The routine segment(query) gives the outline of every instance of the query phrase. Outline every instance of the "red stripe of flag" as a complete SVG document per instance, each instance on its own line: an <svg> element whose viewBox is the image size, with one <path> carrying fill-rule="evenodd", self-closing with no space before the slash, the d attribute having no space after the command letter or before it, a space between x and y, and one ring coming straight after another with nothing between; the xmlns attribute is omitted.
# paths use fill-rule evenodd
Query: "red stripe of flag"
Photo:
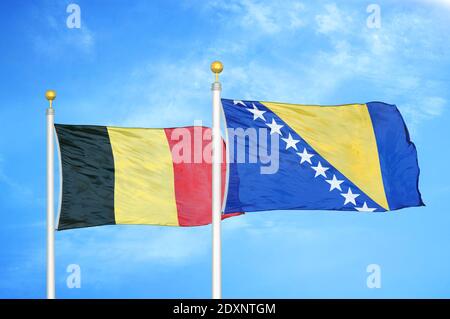
<svg viewBox="0 0 450 319"><path fill-rule="evenodd" d="M199 127L169 128L164 128L173 158L175 194L178 213L179 226L194 226L211 224L212 218L211 214L212 182L211 144L211 128ZM222 156L223 154L222 171L222 200L223 200L226 178L226 151L225 144L223 141ZM238 215L241 213L223 215L222 219Z"/></svg>

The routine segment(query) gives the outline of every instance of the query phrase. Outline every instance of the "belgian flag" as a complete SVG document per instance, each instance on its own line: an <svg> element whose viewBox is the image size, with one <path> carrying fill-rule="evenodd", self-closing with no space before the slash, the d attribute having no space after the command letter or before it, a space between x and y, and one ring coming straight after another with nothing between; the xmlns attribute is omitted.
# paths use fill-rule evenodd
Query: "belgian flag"
<svg viewBox="0 0 450 319"><path fill-rule="evenodd" d="M85 227L118 224L142 224L176 226L197 226L211 223L211 187L212 177L211 156L211 129L204 127L192 127L157 129L55 124L59 145L62 174L62 191L57 230L62 230ZM222 162L222 197L226 178L225 160ZM223 144L223 154L225 154L225 144Z"/></svg>

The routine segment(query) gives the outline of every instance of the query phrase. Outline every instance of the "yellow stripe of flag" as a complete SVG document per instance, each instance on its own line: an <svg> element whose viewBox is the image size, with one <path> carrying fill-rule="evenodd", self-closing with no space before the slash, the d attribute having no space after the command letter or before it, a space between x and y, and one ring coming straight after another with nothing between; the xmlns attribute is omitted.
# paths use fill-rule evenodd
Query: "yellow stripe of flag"
<svg viewBox="0 0 450 319"><path fill-rule="evenodd" d="M116 224L152 224L174 226L179 226L175 194L173 163L169 145L163 129L138 129L107 127L114 159L115 173L114 207Z"/></svg>

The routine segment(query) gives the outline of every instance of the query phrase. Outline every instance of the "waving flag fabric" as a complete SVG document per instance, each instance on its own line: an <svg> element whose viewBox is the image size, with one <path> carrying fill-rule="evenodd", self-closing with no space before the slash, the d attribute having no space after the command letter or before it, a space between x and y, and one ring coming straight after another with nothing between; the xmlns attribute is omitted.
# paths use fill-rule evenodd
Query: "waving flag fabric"
<svg viewBox="0 0 450 319"><path fill-rule="evenodd" d="M159 129L125 128L98 126L61 125L55 124L60 149L62 170L62 198L58 226L58 230L93 226L117 224L146 224L176 226L193 226L209 224L211 220L211 178L210 149L211 132L210 128L198 127ZM224 163L222 171L224 184L226 168ZM174 156L181 157L174 160Z"/></svg>
<svg viewBox="0 0 450 319"><path fill-rule="evenodd" d="M378 102L333 106L300 105L266 102L229 100L223 98L222 103L228 128L229 169L228 192L225 212L297 209L302 210L344 210L368 212L379 212L423 205L418 186L419 171L415 146L411 141L405 124L396 106ZM263 174L263 168L268 166L267 158L277 159L271 153L279 151L278 161L273 172ZM265 140L266 146L256 148L249 141L252 135L250 129L256 129L258 133L258 144ZM242 154L238 154L240 149L244 150L246 161L242 162ZM252 163L247 159L257 156L258 160ZM264 129L269 132L262 136Z"/></svg>

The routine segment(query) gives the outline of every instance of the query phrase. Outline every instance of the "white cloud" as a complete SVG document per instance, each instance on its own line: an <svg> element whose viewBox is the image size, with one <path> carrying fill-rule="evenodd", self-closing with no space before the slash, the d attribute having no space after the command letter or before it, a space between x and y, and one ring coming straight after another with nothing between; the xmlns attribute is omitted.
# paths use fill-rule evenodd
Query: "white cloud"
<svg viewBox="0 0 450 319"><path fill-rule="evenodd" d="M441 116L445 110L448 104L447 100L441 97L431 96L415 96L415 98L411 100L407 103L401 108L405 116L409 121L408 125L413 132L417 131L418 125L425 120L429 120L436 117Z"/></svg>
<svg viewBox="0 0 450 319"><path fill-rule="evenodd" d="M369 29L360 24L363 19L357 19L357 13L346 10L346 15L334 5L330 5L326 15L320 14L316 17L318 31L329 36L329 40L333 49L320 52L316 61L310 64L310 74L317 73L320 82L317 88L323 83L323 92L337 90L343 83L358 79L366 81L372 88L382 92L383 97L387 103L397 103L411 125L415 131L419 123L440 115L444 112L446 103L446 91L440 79L433 79L423 66L446 63L448 59L444 54L450 47L445 34L430 16L414 11L393 11L389 14L382 14L383 26L379 29ZM313 80L306 83L317 83ZM355 15L352 19L351 14Z"/></svg>
<svg viewBox="0 0 450 319"><path fill-rule="evenodd" d="M262 0L258 1L252 0L234 0L232 1L216 1L208 2L206 6L208 10L218 11L220 15L228 14L226 20L230 20L230 15L232 16L231 20L238 24L239 26L244 27L253 33L274 34L287 30L295 30L304 26L304 22L303 18L304 12L304 6L300 1L284 0L285 1L278 0L266 1Z"/></svg>
<svg viewBox="0 0 450 319"><path fill-rule="evenodd" d="M79 52L86 54L90 54L93 52L95 45L95 38L93 33L85 26L80 29L66 29L68 30L60 29L61 30L53 29L54 31L49 34L44 35L40 34L34 36L33 41L34 49L39 53L51 56L62 56L66 50L71 50L75 49ZM59 28L64 28L64 26L59 26Z"/></svg>
<svg viewBox="0 0 450 319"><path fill-rule="evenodd" d="M423 104L424 110L425 113L433 117L436 116L440 116L444 111L445 106L446 108L447 102L444 98L438 97L429 97L425 99Z"/></svg>
<svg viewBox="0 0 450 319"><path fill-rule="evenodd" d="M225 70L221 76L224 84L224 96L241 98L305 103L324 104L360 102L350 95L348 99L335 102L335 98L344 87L365 83L368 94L359 94L357 99L380 99L390 103L397 103L408 119L417 124L441 114L445 109L446 91L440 81L429 76L422 66L449 61L445 55L450 49L444 33L432 22L434 18L415 11L383 11L382 29L367 29L365 22L366 12L363 6L359 12L332 3L315 9L294 1L280 2L236 0L229 2L209 2L202 5L205 15L223 14L223 22L217 32L217 40L190 52L176 62L164 60L141 63L127 76L122 77L123 87L116 107L127 110L128 115L114 120L115 125L157 127L191 125L195 119L204 119L209 122L210 99L209 90L212 77L208 64L215 58L226 57ZM301 19L301 25L305 36L319 37L322 44L319 48L303 45L305 40L287 32L278 33L296 24L294 17ZM424 100L430 105L430 96L434 101L433 111L419 107ZM267 54L255 54L255 48L267 47ZM286 46L288 42L289 50L285 52L280 46ZM303 18L302 11L309 13ZM308 15L314 21L307 21Z"/></svg>
<svg viewBox="0 0 450 319"><path fill-rule="evenodd" d="M326 34L334 32L345 32L352 19L351 16L345 14L334 4L329 4L325 5L324 10L325 8L325 13L321 13L316 15L315 19L318 27L317 32Z"/></svg>
<svg viewBox="0 0 450 319"><path fill-rule="evenodd" d="M205 60L194 60L187 58L176 62L166 61L149 63L132 71L126 85L123 89L127 92L127 103L128 115L120 121L119 125L143 127L164 127L193 125L194 120L206 118L203 113L204 107L208 107L209 103L208 97L213 76L209 68L210 61Z"/></svg>
<svg viewBox="0 0 450 319"><path fill-rule="evenodd" d="M47 8L40 9L36 14L37 23L45 24L39 28L40 32L38 34L34 29L30 30L31 37L33 46L36 52L48 56L57 57L66 55L68 51L74 51L87 55L92 54L95 48L95 36L83 19L80 28L69 29L66 24L66 20L60 16L57 18L55 14L59 12L65 12L65 8L59 5L52 5ZM45 33L41 31L45 29Z"/></svg>
<svg viewBox="0 0 450 319"><path fill-rule="evenodd" d="M450 9L450 0L418 0L421 2L429 4L437 5Z"/></svg>

